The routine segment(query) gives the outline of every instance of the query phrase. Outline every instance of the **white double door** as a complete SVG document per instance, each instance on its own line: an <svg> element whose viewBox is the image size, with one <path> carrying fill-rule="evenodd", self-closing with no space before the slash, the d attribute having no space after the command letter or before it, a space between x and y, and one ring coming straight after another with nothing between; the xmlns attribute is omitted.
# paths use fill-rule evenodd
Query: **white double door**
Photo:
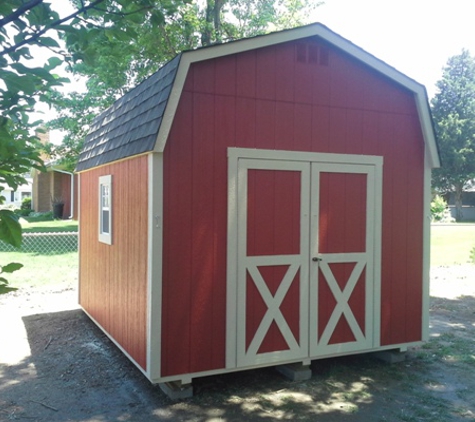
<svg viewBox="0 0 475 422"><path fill-rule="evenodd" d="M378 157L234 149L229 151L228 234L228 311L227 366L242 367L335 355L374 348L379 341L379 272L381 225L381 181L382 159Z"/></svg>

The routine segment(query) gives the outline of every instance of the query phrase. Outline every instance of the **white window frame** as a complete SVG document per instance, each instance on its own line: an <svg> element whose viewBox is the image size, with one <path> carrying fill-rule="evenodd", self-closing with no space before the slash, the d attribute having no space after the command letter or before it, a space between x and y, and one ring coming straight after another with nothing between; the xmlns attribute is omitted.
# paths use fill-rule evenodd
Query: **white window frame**
<svg viewBox="0 0 475 422"><path fill-rule="evenodd" d="M98 191L99 199L98 205L99 213L98 219L99 241L111 245L112 243L112 212L113 214L112 206L112 175L107 175L99 177L99 187ZM108 226L108 231L104 231L103 222L103 215L104 211L109 211ZM104 206L103 195L103 188L106 187L108 192L108 200L106 204L109 206Z"/></svg>

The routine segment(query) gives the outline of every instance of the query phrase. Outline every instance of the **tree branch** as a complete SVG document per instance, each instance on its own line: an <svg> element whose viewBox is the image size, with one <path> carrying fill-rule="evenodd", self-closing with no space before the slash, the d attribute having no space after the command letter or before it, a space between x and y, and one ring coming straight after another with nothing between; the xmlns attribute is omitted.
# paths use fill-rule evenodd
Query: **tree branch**
<svg viewBox="0 0 475 422"><path fill-rule="evenodd" d="M95 28L102 29L104 29L104 27L98 24L93 23L82 17L78 16L77 15L77 19L78 19L86 24L88 24ZM97 8L96 10L98 10Z"/></svg>
<svg viewBox="0 0 475 422"><path fill-rule="evenodd" d="M68 16L62 19L60 19L29 37L14 45L0 52L0 57L15 51L15 50L24 45L31 43L35 41L44 34L51 29L61 24L70 20L92 8L98 4L102 3L105 0L96 0L88 5L80 8L75 12Z"/></svg>
<svg viewBox="0 0 475 422"><path fill-rule="evenodd" d="M42 0L32 0L20 7L14 12L2 19L0 19L0 27L2 27L11 22L17 19L23 14L29 10L30 10L38 5L44 1Z"/></svg>
<svg viewBox="0 0 475 422"><path fill-rule="evenodd" d="M111 15L119 16L123 18L134 14L140 12L147 10L151 10L154 8L151 6L146 6L139 8L130 12L125 13L123 12L108 11L107 9L97 8L95 9L98 11L110 14Z"/></svg>

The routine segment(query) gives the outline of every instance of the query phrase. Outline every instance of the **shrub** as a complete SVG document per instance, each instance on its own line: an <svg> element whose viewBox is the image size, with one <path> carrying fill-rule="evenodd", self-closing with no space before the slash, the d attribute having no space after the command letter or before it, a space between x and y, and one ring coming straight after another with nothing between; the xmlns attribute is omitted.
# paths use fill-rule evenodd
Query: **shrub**
<svg viewBox="0 0 475 422"><path fill-rule="evenodd" d="M475 264L475 247L473 247L470 252L470 256L469 261L470 263Z"/></svg>
<svg viewBox="0 0 475 422"><path fill-rule="evenodd" d="M16 209L14 210L15 214L16 214L23 217L29 216L31 212L31 209L25 209L21 208L23 209Z"/></svg>
<svg viewBox="0 0 475 422"><path fill-rule="evenodd" d="M432 221L437 222L452 222L455 220L451 216L448 208L447 203L440 195L436 195L433 199L431 203L431 217Z"/></svg>
<svg viewBox="0 0 475 422"><path fill-rule="evenodd" d="M24 210L31 210L31 204L32 200L31 197L26 197L22 199L21 209Z"/></svg>
<svg viewBox="0 0 475 422"><path fill-rule="evenodd" d="M53 219L53 215L52 211L48 211L50 212L34 212L30 213L27 219L28 222L35 222L48 221L52 221Z"/></svg>

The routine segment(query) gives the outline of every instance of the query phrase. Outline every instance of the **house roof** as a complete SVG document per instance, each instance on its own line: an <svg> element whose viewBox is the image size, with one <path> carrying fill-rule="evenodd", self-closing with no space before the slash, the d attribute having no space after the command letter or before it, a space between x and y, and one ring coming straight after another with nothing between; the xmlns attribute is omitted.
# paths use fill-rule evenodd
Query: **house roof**
<svg viewBox="0 0 475 422"><path fill-rule="evenodd" d="M309 37L317 36L413 92L417 107L422 131L427 148L431 167L440 167L440 160L426 90L423 86L319 23L310 25L198 49L184 52L174 58L154 74L121 98L94 120L78 162L77 172L145 152L163 152L165 147L188 71L192 63Z"/></svg>
<svg viewBox="0 0 475 422"><path fill-rule="evenodd" d="M114 104L94 119L78 161L77 171L83 170L149 151L154 149L158 133L176 74L180 60L180 54L162 67L155 73L115 102Z"/></svg>

